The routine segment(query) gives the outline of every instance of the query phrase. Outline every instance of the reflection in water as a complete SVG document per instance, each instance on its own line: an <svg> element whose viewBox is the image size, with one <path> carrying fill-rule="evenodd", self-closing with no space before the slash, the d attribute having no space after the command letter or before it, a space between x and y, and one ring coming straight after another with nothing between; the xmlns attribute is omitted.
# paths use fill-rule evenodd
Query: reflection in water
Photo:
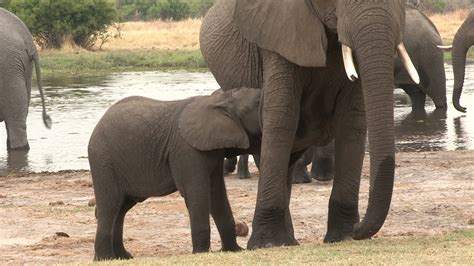
<svg viewBox="0 0 474 266"><path fill-rule="evenodd" d="M28 167L28 151L20 150L22 151L12 151L8 152L7 158L6 165L0 164L0 175L7 175L9 172L14 171L19 171Z"/></svg>
<svg viewBox="0 0 474 266"><path fill-rule="evenodd" d="M444 148L442 143L447 127L446 123L447 113L446 109L436 109L428 114L424 111L420 112L411 112L399 121L396 125L396 138L398 140L398 150L405 151L413 151L440 150ZM425 141L429 139L432 141Z"/></svg>
<svg viewBox="0 0 474 266"><path fill-rule="evenodd" d="M197 95L211 94L218 86L210 73L162 72L136 72L132 73L120 73L96 77L63 77L44 80L48 109L53 121L53 129L47 130L43 125L41 117L41 108L39 96L35 89L32 94L32 102L28 119L28 131L31 150L27 153L6 153L6 135L4 127L0 127L0 175L8 173L10 169L20 169L24 171L54 171L66 169L88 169L87 146L90 135L96 123L110 105L122 98L133 95L138 95L163 100L175 100ZM467 114L460 113L450 106L447 112L435 110L433 103L428 99L426 105L427 113L411 113L410 98L401 90L395 90L395 124L397 147L398 151L443 150L474 149L474 116L468 112L474 112L474 65L469 65L462 102L465 106L470 107ZM446 66L448 90L447 98L451 100L452 76L452 67Z"/></svg>

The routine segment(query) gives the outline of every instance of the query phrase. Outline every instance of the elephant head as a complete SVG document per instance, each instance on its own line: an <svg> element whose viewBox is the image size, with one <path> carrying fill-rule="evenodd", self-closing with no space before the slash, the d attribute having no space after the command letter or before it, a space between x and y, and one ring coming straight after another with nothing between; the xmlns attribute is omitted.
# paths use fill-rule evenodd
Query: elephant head
<svg viewBox="0 0 474 266"><path fill-rule="evenodd" d="M353 238L358 239L368 238L375 234L383 224L389 209L393 187L395 159L394 120L393 101L394 68L393 63L394 56L397 51L414 82L419 84L419 78L402 42L402 32L405 27L405 0L262 0L258 1L238 0L235 7L234 20L242 35L251 42L262 48L278 53L290 62L303 67L325 67L329 48L328 32L337 33L343 56L344 64L348 78L353 81L360 77L364 98L369 141L371 165L371 184L368 209L363 220L355 226Z"/></svg>
<svg viewBox="0 0 474 266"><path fill-rule="evenodd" d="M210 96L198 97L192 102L186 106L179 119L179 129L182 136L190 145L199 150L204 151L208 151L216 149L230 148L247 149L252 148L251 136L260 136L259 116L258 116L260 96L260 90L245 88L240 88L224 92L217 91Z"/></svg>
<svg viewBox="0 0 474 266"><path fill-rule="evenodd" d="M464 82L465 74L466 55L469 49L474 43L474 9L470 13L460 28L457 32L453 40L452 61L454 76L453 100L453 104L456 109L461 112L466 112L466 108L460 105L460 98L462 91Z"/></svg>

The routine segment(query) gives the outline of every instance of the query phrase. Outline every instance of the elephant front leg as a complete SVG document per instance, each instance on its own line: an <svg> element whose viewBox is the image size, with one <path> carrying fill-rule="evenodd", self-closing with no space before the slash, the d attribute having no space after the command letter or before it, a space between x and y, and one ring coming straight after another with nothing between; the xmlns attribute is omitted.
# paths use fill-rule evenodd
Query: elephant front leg
<svg viewBox="0 0 474 266"><path fill-rule="evenodd" d="M354 94L349 103L347 104L352 106L346 111L344 107L337 111L336 117L335 158L335 174L333 183L333 187L329 202L329 209L327 226L328 226L324 242L335 242L352 239L354 225L359 222L358 205L358 199L362 166L365 152L366 128L366 120L362 96L356 88L354 88Z"/></svg>
<svg viewBox="0 0 474 266"><path fill-rule="evenodd" d="M294 237L292 225L288 220L289 215L288 170L290 156L297 127L299 115L301 92L301 88L296 85L296 67L275 53L262 51L264 69L263 98L261 102L263 127L262 132L262 143L260 161L260 176L258 186L257 202L253 222L253 231L248 244L248 249L264 248L264 247L297 245L297 242Z"/></svg>
<svg viewBox="0 0 474 266"><path fill-rule="evenodd" d="M222 243L222 251L239 251L243 249L237 244L236 239L236 232L235 223L230 205L228 199L221 167L217 167L216 172L215 170L211 178L211 202L210 200L211 208L211 214L216 224L217 228L219 232Z"/></svg>

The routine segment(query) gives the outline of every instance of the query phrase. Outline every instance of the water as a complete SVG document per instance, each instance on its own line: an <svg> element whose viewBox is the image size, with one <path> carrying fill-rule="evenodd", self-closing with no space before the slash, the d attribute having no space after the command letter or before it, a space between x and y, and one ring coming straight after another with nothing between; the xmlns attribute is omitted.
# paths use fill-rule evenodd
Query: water
<svg viewBox="0 0 474 266"><path fill-rule="evenodd" d="M40 101L37 91L33 91L28 124L29 142L31 149L28 153L22 152L6 153L6 134L4 126L0 126L0 174L5 174L11 169L20 169L24 171L55 171L67 169L88 169L87 148L89 137L95 125L109 106L121 98L133 95L140 95L162 100L182 99L190 96L210 94L219 87L210 73L162 72L142 72L138 73L122 73L91 77L66 77L44 80L49 113L54 121L51 131L45 128L42 121ZM401 151L454 150L474 149L474 79L474 64L468 66L466 83L461 103L469 109L467 114L458 113L451 105L446 115L437 113L432 102L427 99L427 117L421 117L412 115L409 97L401 90L395 90L395 106L397 149ZM447 65L448 88L452 88L452 67ZM451 102L451 90L447 101Z"/></svg>

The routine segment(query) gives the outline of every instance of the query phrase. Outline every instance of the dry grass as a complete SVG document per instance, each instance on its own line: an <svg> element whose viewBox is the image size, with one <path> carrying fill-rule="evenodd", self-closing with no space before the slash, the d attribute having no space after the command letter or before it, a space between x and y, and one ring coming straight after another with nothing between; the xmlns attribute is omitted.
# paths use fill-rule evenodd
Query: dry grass
<svg viewBox="0 0 474 266"><path fill-rule="evenodd" d="M126 50L139 50L148 49L171 50L195 50L199 49L199 32L202 21L201 19L188 19L180 22L166 21L136 22L127 22L120 24L121 38L114 38L104 44L102 48L109 51ZM433 14L430 17L439 30L444 42L448 44L451 43L455 33L469 13L468 9L442 14ZM113 36L118 33L116 27L111 27L110 32Z"/></svg>
<svg viewBox="0 0 474 266"><path fill-rule="evenodd" d="M110 50L114 51L119 50L155 49L166 50L195 50L199 49L199 32L201 24L201 19L188 19L186 20L177 22L165 21L139 22L128 22L120 24L122 38L115 38L104 44L102 48L105 50ZM111 26L110 31L113 35L117 34L117 29Z"/></svg>
<svg viewBox="0 0 474 266"><path fill-rule="evenodd" d="M455 34L469 13L469 10L465 9L461 9L453 12L441 14L435 14L430 16L430 20L431 19L438 29L443 40L445 44L451 44Z"/></svg>

